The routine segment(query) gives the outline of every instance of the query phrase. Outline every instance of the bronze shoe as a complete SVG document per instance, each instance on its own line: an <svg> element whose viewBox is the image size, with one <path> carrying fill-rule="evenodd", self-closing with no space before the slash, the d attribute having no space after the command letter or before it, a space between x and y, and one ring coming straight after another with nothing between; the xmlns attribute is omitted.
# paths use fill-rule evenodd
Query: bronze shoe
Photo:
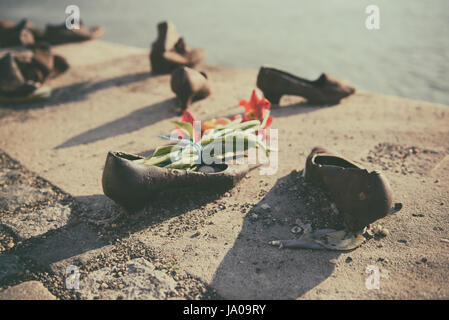
<svg viewBox="0 0 449 320"><path fill-rule="evenodd" d="M28 20L25 19L16 24L11 23L13 22L2 20L0 22L0 47L25 46L31 45L35 43L34 30L38 31L35 28Z"/></svg>
<svg viewBox="0 0 449 320"><path fill-rule="evenodd" d="M207 76L204 72L199 72L195 70L188 67L183 66L176 69L172 72L171 77L171 82L170 82L172 91L175 93L180 103L181 113L194 101L199 101L197 100L203 99L210 95L211 91Z"/></svg>
<svg viewBox="0 0 449 320"><path fill-rule="evenodd" d="M160 74L169 73L180 66L184 66L193 67L203 61L206 55L205 49L192 49L186 44L183 38L178 35L174 25L170 22L166 21L158 24L158 37L152 44L150 55L150 61L152 72Z"/></svg>
<svg viewBox="0 0 449 320"><path fill-rule="evenodd" d="M90 28L86 27L80 20L80 28L71 30L67 28L65 23L57 25L47 24L44 34L44 40L51 44L60 44L78 42L86 41L96 39L101 37L105 34L105 30L102 26L97 26Z"/></svg>
<svg viewBox="0 0 449 320"><path fill-rule="evenodd" d="M326 104L337 104L343 98L353 94L356 90L354 86L332 77L324 73L315 81L306 80L281 70L269 67L261 67L258 74L257 81L257 87L262 90L265 97L274 104L278 104L283 95L291 95L300 96L306 98L308 102L321 105Z"/></svg>
<svg viewBox="0 0 449 320"><path fill-rule="evenodd" d="M136 155L120 152L109 152L107 156L102 178L102 183L104 194L130 212L141 209L151 200L161 195L165 196L196 192L224 192L233 187L246 175L249 170L248 165L238 165L216 164L212 166L203 166L205 170L201 167L196 171L192 171L164 168L152 165L134 162L133 160L143 159Z"/></svg>
<svg viewBox="0 0 449 320"><path fill-rule="evenodd" d="M59 55L54 55L51 50L51 47L46 43L41 42L29 47L32 51L33 55L31 66L31 68L36 70L40 70L43 77L41 83L48 79L54 78L63 73L69 69L69 65L66 59Z"/></svg>
<svg viewBox="0 0 449 320"><path fill-rule="evenodd" d="M0 100L6 102L20 102L25 101L29 98L31 100L49 97L50 92L49 88L44 89L42 85L47 79L55 77L68 69L69 65L63 57L57 55L53 55L48 45L44 44L33 45L31 52L17 53L6 53L0 60Z"/></svg>
<svg viewBox="0 0 449 320"><path fill-rule="evenodd" d="M358 231L373 222L384 217L389 213L392 203L392 191L386 178L383 174L377 171L370 172L351 161L344 158L321 147L315 147L307 158L304 175L306 181L321 187L328 191L340 212L344 217L348 230L353 231Z"/></svg>
<svg viewBox="0 0 449 320"><path fill-rule="evenodd" d="M28 81L23 75L12 53L9 52L0 59L0 96L8 97L21 96L26 96L30 94L34 91L39 87L39 83L32 81Z"/></svg>

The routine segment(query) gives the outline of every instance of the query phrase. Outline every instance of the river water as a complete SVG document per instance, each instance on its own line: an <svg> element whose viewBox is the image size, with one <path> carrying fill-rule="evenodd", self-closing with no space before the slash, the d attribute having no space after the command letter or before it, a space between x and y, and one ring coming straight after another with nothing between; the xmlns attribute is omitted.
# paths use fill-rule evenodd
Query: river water
<svg viewBox="0 0 449 320"><path fill-rule="evenodd" d="M312 79L325 72L353 83L360 89L449 105L449 0L417 0L285 0L281 1L243 0L210 1L202 0L173 0L161 1L139 0L126 1L88 0L36 1L0 0L0 18L18 21L25 16L41 28L47 23L61 23L66 19L65 6L75 4L80 8L81 18L87 25L102 25L108 31L103 39L123 44L148 48L156 36L156 24L163 20L171 20L177 27L178 31L191 46L205 48L208 52L207 63L249 69L257 69L262 65L276 66L303 77ZM377 5L379 9L380 29L370 30L366 28L365 21L368 15L365 10L368 5Z"/></svg>

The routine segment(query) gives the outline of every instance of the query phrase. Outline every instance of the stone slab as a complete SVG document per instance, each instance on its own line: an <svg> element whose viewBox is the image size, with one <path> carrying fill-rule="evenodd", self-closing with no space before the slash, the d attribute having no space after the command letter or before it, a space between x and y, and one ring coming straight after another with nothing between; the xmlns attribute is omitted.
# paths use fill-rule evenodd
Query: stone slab
<svg viewBox="0 0 449 320"><path fill-rule="evenodd" d="M0 300L56 300L56 297L49 292L43 285L43 284L37 281L28 281L15 286L9 288L1 292L0 293Z"/></svg>

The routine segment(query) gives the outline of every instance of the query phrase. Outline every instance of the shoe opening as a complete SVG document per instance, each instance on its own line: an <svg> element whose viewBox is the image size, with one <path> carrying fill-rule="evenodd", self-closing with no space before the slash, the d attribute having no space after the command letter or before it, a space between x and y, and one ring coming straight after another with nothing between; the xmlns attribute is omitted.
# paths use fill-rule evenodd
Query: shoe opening
<svg viewBox="0 0 449 320"><path fill-rule="evenodd" d="M323 156L319 155L315 157L315 163L322 165L329 165L347 168L358 168L357 166L353 164L348 161L338 157L332 156Z"/></svg>
<svg viewBox="0 0 449 320"><path fill-rule="evenodd" d="M120 158L121 158L128 160L132 160L130 161L137 160L141 159L143 158L139 156L126 153L120 152L113 152L113 154L115 153L116 156Z"/></svg>
<svg viewBox="0 0 449 320"><path fill-rule="evenodd" d="M196 170L197 172L210 173L218 173L224 171L228 168L228 165L226 164L213 164L211 165L203 165L197 168Z"/></svg>

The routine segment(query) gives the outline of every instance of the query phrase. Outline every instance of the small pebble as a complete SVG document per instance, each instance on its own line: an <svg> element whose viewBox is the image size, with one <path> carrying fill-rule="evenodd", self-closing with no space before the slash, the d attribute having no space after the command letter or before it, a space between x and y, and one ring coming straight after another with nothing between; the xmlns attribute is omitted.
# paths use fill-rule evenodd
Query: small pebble
<svg viewBox="0 0 449 320"><path fill-rule="evenodd" d="M307 224L303 226L304 232L305 233L310 233L312 232L312 228L311 224Z"/></svg>
<svg viewBox="0 0 449 320"><path fill-rule="evenodd" d="M301 232L302 230L302 228L298 226L294 226L291 230L292 233L296 234Z"/></svg>
<svg viewBox="0 0 449 320"><path fill-rule="evenodd" d="M382 228L382 230L380 232L381 235L385 237L389 236L390 233L388 229L384 228Z"/></svg>
<svg viewBox="0 0 449 320"><path fill-rule="evenodd" d="M192 238L198 237L201 233L202 232L198 231L194 233L191 237Z"/></svg>
<svg viewBox="0 0 449 320"><path fill-rule="evenodd" d="M379 225L374 226L372 230L373 233L378 236L385 237L389 235L389 230L383 227L379 223Z"/></svg>

